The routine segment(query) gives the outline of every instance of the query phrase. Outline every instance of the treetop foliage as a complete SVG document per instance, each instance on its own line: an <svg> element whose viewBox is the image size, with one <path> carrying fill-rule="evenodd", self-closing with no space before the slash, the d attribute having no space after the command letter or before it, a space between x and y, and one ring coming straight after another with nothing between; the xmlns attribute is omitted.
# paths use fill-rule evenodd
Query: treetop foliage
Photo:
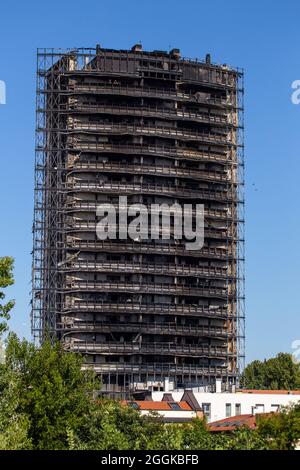
<svg viewBox="0 0 300 470"><path fill-rule="evenodd" d="M3 304L2 302L5 298L5 294L1 289L9 286L14 283L13 272L13 266L14 260L10 257L0 257L0 336L8 330L8 322L10 319L10 311L14 306L15 302L12 300L7 302Z"/></svg>
<svg viewBox="0 0 300 470"><path fill-rule="evenodd" d="M25 449L52 450L169 450L294 449L300 438L300 403L267 418L261 417L256 429L242 428L230 433L213 433L209 431L205 420L195 419L191 422L182 424L164 424L159 416L152 414L143 416L137 411L117 401L100 398L97 394L102 386L93 371L84 369L82 356L65 351L60 343L47 340L39 347L24 339L20 340L15 333L10 333L7 338L4 359L0 365L0 450ZM281 353L275 358L263 362L255 361L246 368L243 377L243 385L249 388L299 388L299 366L294 364L290 355ZM5 288L13 283L13 258L0 258L0 288ZM14 301L0 305L0 335L9 328L7 324ZM0 289L0 300L4 300L4 294Z"/></svg>
<svg viewBox="0 0 300 470"><path fill-rule="evenodd" d="M164 424L159 416L152 414L144 417L137 411L117 401L104 399L95 395L95 391L100 389L101 385L93 372L82 368L82 358L78 354L64 351L59 341L54 344L47 340L38 348L28 341L20 339L12 332L8 337L4 364L0 364L0 449L77 450L188 450L271 449L293 449L300 438L300 405L288 409L267 419L261 419L256 429L243 428L231 433L213 433L208 430L205 420L195 419L191 422L182 424Z"/></svg>
<svg viewBox="0 0 300 470"><path fill-rule="evenodd" d="M241 385L246 388L251 389L287 390L300 389L300 364L294 362L291 354L285 353L280 353L275 357L262 361L256 360L250 363L245 369L242 375L241 381Z"/></svg>

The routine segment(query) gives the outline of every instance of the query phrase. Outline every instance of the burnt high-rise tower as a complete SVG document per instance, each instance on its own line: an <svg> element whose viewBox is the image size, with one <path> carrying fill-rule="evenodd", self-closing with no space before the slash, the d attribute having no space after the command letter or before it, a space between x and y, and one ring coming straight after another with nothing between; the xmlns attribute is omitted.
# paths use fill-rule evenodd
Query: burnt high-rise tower
<svg viewBox="0 0 300 470"><path fill-rule="evenodd" d="M86 367L92 367L102 376L103 390L115 394L162 387L167 380L173 387L211 387L219 377L225 386L236 382L243 356L244 295L243 290L243 96L242 72L226 65L214 65L208 55L205 61L182 59L179 50L144 52L139 44L130 50L92 49L59 50L43 49L38 50L37 89L37 118L32 317L33 334L39 342L47 334L61 339L66 349L84 353ZM200 251L188 251L183 239L99 240L96 235L96 207L102 203L116 203L120 195L127 196L128 204L204 203L205 225L205 245Z"/></svg>

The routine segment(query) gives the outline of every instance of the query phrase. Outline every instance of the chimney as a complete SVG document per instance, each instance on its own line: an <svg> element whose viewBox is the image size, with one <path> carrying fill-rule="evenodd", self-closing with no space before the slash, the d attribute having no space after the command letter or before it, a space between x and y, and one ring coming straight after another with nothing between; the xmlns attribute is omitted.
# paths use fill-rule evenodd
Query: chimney
<svg viewBox="0 0 300 470"><path fill-rule="evenodd" d="M169 378L167 377L165 377L164 382L164 392L169 392L169 387L170 389L169 384L170 386L169 382Z"/></svg>
<svg viewBox="0 0 300 470"><path fill-rule="evenodd" d="M141 52L142 50L142 44L138 43L139 44L135 44L131 49L132 52Z"/></svg>
<svg viewBox="0 0 300 470"><path fill-rule="evenodd" d="M222 379L218 378L217 378L215 382L215 392L217 393L221 393L222 391Z"/></svg>
<svg viewBox="0 0 300 470"><path fill-rule="evenodd" d="M178 60L180 57L180 49L176 48L174 48L170 51L170 55L174 58Z"/></svg>
<svg viewBox="0 0 300 470"><path fill-rule="evenodd" d="M161 401L166 402L173 402L175 401L171 393L164 393L163 397Z"/></svg>

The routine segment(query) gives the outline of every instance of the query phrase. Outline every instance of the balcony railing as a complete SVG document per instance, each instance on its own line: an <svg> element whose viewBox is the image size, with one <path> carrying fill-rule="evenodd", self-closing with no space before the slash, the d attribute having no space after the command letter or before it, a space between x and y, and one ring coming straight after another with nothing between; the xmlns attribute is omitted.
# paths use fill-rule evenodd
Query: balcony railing
<svg viewBox="0 0 300 470"><path fill-rule="evenodd" d="M234 315L229 312L226 306L207 306L191 305L169 304L160 303L150 304L146 304L130 302L119 303L99 302L99 300L92 301L76 300L73 299L72 303L65 302L60 308L65 315L71 312L95 312L121 314L133 314L166 315L193 316L203 318L209 317L210 318L221 319L234 318Z"/></svg>
<svg viewBox="0 0 300 470"><path fill-rule="evenodd" d="M80 189L84 187L88 188L93 186L97 188L97 189L102 188L110 188L126 190L127 189L133 191L140 191L144 189L146 190L148 189L166 191L170 192L172 190L184 191L196 193L197 191L201 193L201 188L195 188L191 189L185 185L179 184L176 185L172 184L148 183L149 182L137 183L132 183L129 181L125 183L117 182L113 182L105 181L105 182L89 180L78 180L72 181L68 180L66 184L68 188L74 188L75 186ZM201 179L216 182L231 182L230 178L227 174L216 172L203 172L199 171L198 175L198 179ZM122 172L126 173L125 168Z"/></svg>
<svg viewBox="0 0 300 470"><path fill-rule="evenodd" d="M106 85L100 84L89 85L77 83L74 85L69 84L68 90L66 91L59 90L61 94L71 95L84 94L114 95L142 97L150 97L180 101L190 101L195 104L199 103L199 105L209 105L222 108L236 109L236 103L229 95L225 98L209 95L204 98L200 95L196 93L188 93L183 91L165 88L145 87L124 86L105 84Z"/></svg>
<svg viewBox="0 0 300 470"><path fill-rule="evenodd" d="M167 177L189 178L197 180L211 180L221 181L223 180L230 184L235 184L230 177L224 172L208 171L197 169L186 168L181 166L167 166L157 164L149 165L143 162L139 162L132 164L125 162L114 162L110 161L104 162L97 162L93 161L81 162L77 160L73 162L70 161L62 170L69 170L67 174L78 174L86 172L122 173L149 175Z"/></svg>
<svg viewBox="0 0 300 470"><path fill-rule="evenodd" d="M97 113L101 114L146 117L160 118L166 120L181 120L227 127L235 127L235 122L234 115L230 114L214 114L206 112L202 112L185 111L187 110L165 108L156 106L146 106L130 105L122 106L113 104L111 105L96 103L89 103L77 101L73 103L72 102L60 107L60 112L64 112L68 114L72 113L93 114ZM75 123L81 123L78 119Z"/></svg>
<svg viewBox="0 0 300 470"><path fill-rule="evenodd" d="M236 257L237 255L232 247L216 248L210 248L204 247L200 250L187 251L184 244L160 244L153 242L149 244L140 242L129 242L124 240L122 243L116 242L96 240L94 239L87 239L83 240L72 236L66 242L66 247L84 250L103 251L119 253L127 253L164 254L195 257L205 257L219 259L231 259Z"/></svg>
<svg viewBox="0 0 300 470"><path fill-rule="evenodd" d="M220 278L228 278L228 271L226 267L207 267L164 263L136 263L116 261L104 261L100 262L88 261L70 261L66 260L65 264L58 270L68 272L85 272L83 271L92 272L117 272L129 274L132 273L141 273L163 275L193 276Z"/></svg>
<svg viewBox="0 0 300 470"><path fill-rule="evenodd" d="M65 150L74 151L104 153L118 153L127 154L148 155L157 157L162 156L168 158L172 158L202 162L217 162L221 164L228 164L237 165L237 161L231 159L229 153L223 153L203 152L199 150L194 150L186 148L163 145L133 144L105 143L95 142L91 142L82 139L80 140L73 136L69 136L65 149ZM37 150L55 150L55 147L50 147L46 146L37 147Z"/></svg>
<svg viewBox="0 0 300 470"><path fill-rule="evenodd" d="M98 133L107 135L109 134L132 135L155 136L179 140L198 141L206 141L220 145L233 146L236 145L229 133L223 135L197 131L193 130L175 128L160 126L155 126L153 127L145 125L139 125L111 123L101 124L91 122L87 123L82 122L78 123L69 124L68 129L60 129L61 132L72 133Z"/></svg>
<svg viewBox="0 0 300 470"><path fill-rule="evenodd" d="M206 297L225 299L234 295L234 288L232 286L230 295L227 288L207 288L195 286L191 286L176 284L168 284L152 283L144 284L137 282L124 282L120 281L116 282L112 281L93 281L77 280L73 279L64 283L59 290L62 292L73 292L77 291L82 292L108 292L148 294L169 295L180 295Z"/></svg>
<svg viewBox="0 0 300 470"><path fill-rule="evenodd" d="M201 357L217 357L221 358L233 355L227 351L227 347L208 346L196 345L185 345L173 343L127 343L109 342L105 343L87 342L76 340L68 342L64 341L64 347L76 352L112 354L139 354L172 355L192 356Z"/></svg>
<svg viewBox="0 0 300 470"><path fill-rule="evenodd" d="M150 335L182 335L202 337L204 336L226 338L233 336L226 327L190 325L178 325L174 323L160 323L156 324L150 323L120 323L116 324L112 323L96 322L88 322L78 321L74 320L61 325L57 325L58 329L62 330L65 336L75 333L94 333L98 332L109 333L113 332L124 333L138 333Z"/></svg>
<svg viewBox="0 0 300 470"><path fill-rule="evenodd" d="M97 207L101 204L94 201L80 200L76 199L73 197L61 207L61 211L72 212L82 211L85 212L96 212ZM228 210L224 209L225 210L211 209L204 209L204 216L207 218L217 219L222 220L222 219L229 220L232 218Z"/></svg>
<svg viewBox="0 0 300 470"><path fill-rule="evenodd" d="M58 230L64 233L79 232L81 233L86 232L91 232L96 233L97 222L91 221L81 220L77 220L73 219L72 221L65 221L62 225ZM204 232L205 239L206 238L229 240L234 239L233 235L229 229L208 228L206 224ZM158 229L157 232L160 238L164 233L166 236L170 235L170 238L173 238L173 229L174 228L170 227L170 234L168 228L159 227L159 231ZM118 230L126 230L127 226L119 224L118 226ZM151 237L151 232L149 230L148 236L149 240ZM141 240L144 238L148 238L145 235Z"/></svg>
<svg viewBox="0 0 300 470"><path fill-rule="evenodd" d="M117 183L115 184L111 183L105 184L85 183L81 186L80 182L77 186L70 182L70 187L66 186L61 188L61 191L78 192L89 192L98 193L117 194L121 191L129 196L143 193L147 194L156 195L159 191L160 185L136 185ZM240 201L237 192L232 190L226 191L209 189L209 190L202 189L196 190L186 188L168 187L166 184L163 188L161 185L161 193L163 190L166 197L178 197L183 199L187 198L188 199L193 198L226 203L231 203L232 206L236 206ZM38 189L56 192L58 188L51 186L46 186L42 183L37 185L37 189ZM44 202L39 205L39 209L52 208ZM136 191L132 190L136 187Z"/></svg>
<svg viewBox="0 0 300 470"><path fill-rule="evenodd" d="M151 362L153 363L120 363L116 362L102 363L92 362L94 363L85 363L84 368L87 369L91 368L93 370L97 373L118 373L122 374L126 373L131 374L139 374L143 373L148 374L152 374L159 379L160 375L162 381L164 376L189 376L193 375L198 377L205 376L211 376L213 377L225 374L229 376L236 377L236 371L229 372L228 367L228 363L224 361L222 365L215 365L207 366L183 364L165 363Z"/></svg>

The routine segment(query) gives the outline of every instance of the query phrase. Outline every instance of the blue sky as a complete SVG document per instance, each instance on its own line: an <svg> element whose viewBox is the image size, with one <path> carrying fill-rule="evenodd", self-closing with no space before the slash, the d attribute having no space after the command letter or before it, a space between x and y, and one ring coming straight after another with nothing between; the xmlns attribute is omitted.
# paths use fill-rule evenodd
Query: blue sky
<svg viewBox="0 0 300 470"><path fill-rule="evenodd" d="M21 335L30 336L29 303L31 269L33 186L35 79L36 47L93 47L97 43L109 48L129 48L140 40L146 50L179 47L183 56L203 58L209 52L214 62L226 63L245 68L246 184L246 344L247 361L271 356L280 351L292 352L291 342L300 338L300 286L299 279L300 261L299 180L300 170L299 147L300 125L300 107L291 103L291 83L300 78L300 56L298 49L300 38L299 18L300 6L298 0L274 1L200 1L188 0L184 2L164 0L140 1L115 1L90 0L86 3L72 1L28 2L1 2L0 47L0 79L7 83L7 105L0 105L0 175L1 209L0 254L15 256L15 285L8 292L17 301L10 326Z"/></svg>

